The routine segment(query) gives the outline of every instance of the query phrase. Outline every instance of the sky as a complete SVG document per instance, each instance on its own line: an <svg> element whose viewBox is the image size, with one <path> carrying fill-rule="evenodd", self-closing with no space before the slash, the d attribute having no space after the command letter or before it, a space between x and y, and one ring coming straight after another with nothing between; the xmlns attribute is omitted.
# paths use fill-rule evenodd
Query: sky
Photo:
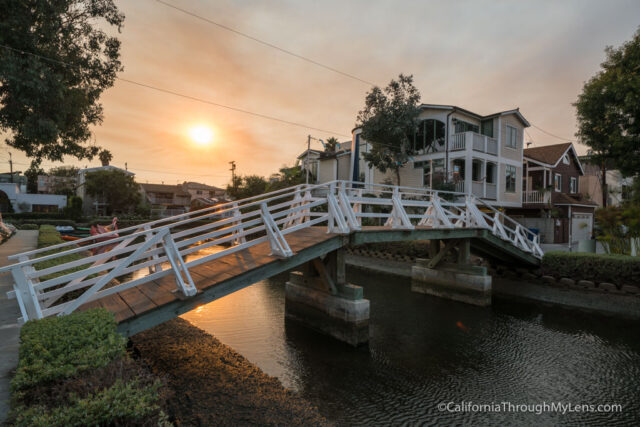
<svg viewBox="0 0 640 427"><path fill-rule="evenodd" d="M635 1L342 1L163 0L191 12L382 87L399 74L412 74L424 103L456 105L484 115L517 107L533 125L561 138L552 137L531 126L524 139L538 146L573 140L577 125L573 105L584 83L598 71L606 45L618 46L631 38L640 24L640 2ZM94 128L95 143L113 152L112 164L135 172L137 181L170 184L191 180L224 187L230 180L229 161L236 161L238 174L270 175L284 165L291 165L306 148L307 135L323 139L332 136L347 142L371 86L284 53L171 8L155 0L115 1L126 17L121 34L123 72L118 76L226 106L247 110L316 128L312 129L282 123L136 86L121 80L103 93L104 122ZM214 134L210 145L196 144L188 133L193 126L208 126ZM24 155L11 148L16 169L25 170L29 161ZM100 161L78 161L68 158L64 165L98 166ZM0 161L7 164L7 148L0 151ZM45 168L61 165L45 161ZM320 143L314 141L311 148L321 149ZM577 145L580 154L587 149Z"/></svg>

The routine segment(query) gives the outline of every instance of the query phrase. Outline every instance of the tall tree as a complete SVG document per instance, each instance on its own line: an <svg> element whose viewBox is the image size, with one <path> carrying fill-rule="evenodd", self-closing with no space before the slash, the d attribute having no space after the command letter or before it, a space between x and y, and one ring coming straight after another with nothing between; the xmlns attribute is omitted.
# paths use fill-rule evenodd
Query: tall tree
<svg viewBox="0 0 640 427"><path fill-rule="evenodd" d="M0 115L0 129L10 134L5 143L26 153L32 160L32 165L35 170L44 159L60 162L66 154L81 159L95 156L100 148L87 143L91 138L90 126L102 123L102 107L98 100L103 91L113 85L117 72L123 70L119 59L120 43L117 38L108 35L104 30L111 25L120 31L124 18L112 0L0 0L2 15L0 22Z"/></svg>
<svg viewBox="0 0 640 427"><path fill-rule="evenodd" d="M388 169L395 172L398 186L400 183L400 168L408 161L412 151L412 141L418 125L420 94L413 84L413 76L407 76L400 74L397 80L392 80L384 90L376 86L366 95L364 109L358 113L357 124L362 129L361 137L371 144L371 150L363 155L368 164L384 172Z"/></svg>
<svg viewBox="0 0 640 427"><path fill-rule="evenodd" d="M140 192L138 184L135 182L133 177L118 170L103 170L86 174L86 193L94 197L101 199L106 205L107 214L129 212L135 208L140 201Z"/></svg>
<svg viewBox="0 0 640 427"><path fill-rule="evenodd" d="M101 150L98 156L101 162L102 166L108 166L113 157L112 153L108 150L104 149L102 150Z"/></svg>
<svg viewBox="0 0 640 427"><path fill-rule="evenodd" d="M600 165L603 203L606 207L607 194L606 170L611 167L617 168L626 176L636 175L640 167L640 28L631 40L616 49L610 46L605 49L607 58L601 65L601 70L584 85L583 90L575 104L579 128L576 134L580 141L590 147L592 161Z"/></svg>
<svg viewBox="0 0 640 427"><path fill-rule="evenodd" d="M232 199L237 200L255 196L267 192L268 184L266 179L258 175L249 175L245 176L235 176L233 183L227 186L226 192Z"/></svg>

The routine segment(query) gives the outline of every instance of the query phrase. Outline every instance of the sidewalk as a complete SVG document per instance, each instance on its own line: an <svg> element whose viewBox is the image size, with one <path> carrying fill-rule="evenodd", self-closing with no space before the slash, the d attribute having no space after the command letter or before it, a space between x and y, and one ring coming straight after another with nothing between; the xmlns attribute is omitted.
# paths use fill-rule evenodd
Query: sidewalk
<svg viewBox="0 0 640 427"><path fill-rule="evenodd" d="M6 292L13 289L13 280L9 272L0 275L0 395L0 425L4 422L8 412L10 393L9 388L11 377L11 371L17 366L20 329L16 322L21 315L16 301L7 299ZM37 248L38 230L20 230L0 247L0 266L5 266L12 263L7 260L7 256Z"/></svg>

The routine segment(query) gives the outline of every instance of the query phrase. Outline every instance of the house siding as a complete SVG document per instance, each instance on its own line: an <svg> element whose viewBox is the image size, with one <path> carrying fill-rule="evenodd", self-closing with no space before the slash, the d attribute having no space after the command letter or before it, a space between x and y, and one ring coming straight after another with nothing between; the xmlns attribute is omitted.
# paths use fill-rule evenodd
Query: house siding
<svg viewBox="0 0 640 427"><path fill-rule="evenodd" d="M506 164L500 164L500 175L499 180L500 184L500 188L498 189L500 201L502 202L515 203L521 203L522 195L522 180L517 178L522 176L522 167L516 167L516 190L514 193L506 191Z"/></svg>
<svg viewBox="0 0 640 427"><path fill-rule="evenodd" d="M501 139L500 143L501 149L501 156L505 158L518 161L522 161L523 147L523 134L524 129L521 122L515 115L511 114L512 115L506 115L501 117L501 132L500 130ZM517 132L516 145L517 145L515 149L506 146L507 136L507 125L516 128Z"/></svg>

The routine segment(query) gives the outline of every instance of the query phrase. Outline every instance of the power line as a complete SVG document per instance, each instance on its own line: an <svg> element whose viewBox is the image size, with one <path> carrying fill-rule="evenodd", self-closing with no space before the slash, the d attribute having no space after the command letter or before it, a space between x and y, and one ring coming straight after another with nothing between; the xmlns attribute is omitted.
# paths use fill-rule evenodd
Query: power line
<svg viewBox="0 0 640 427"><path fill-rule="evenodd" d="M195 18L216 26L223 29L251 40L277 50L289 55L336 73L368 85L375 86L376 84L351 74L345 72L324 64L312 59L283 48L240 31L199 15L166 2L162 0L155 0L165 6L176 10Z"/></svg>
<svg viewBox="0 0 640 427"><path fill-rule="evenodd" d="M530 123L532 127L533 127L546 134L550 136L566 142L575 142L572 140L567 138L563 138L559 136L546 131L537 126L532 123Z"/></svg>
<svg viewBox="0 0 640 427"><path fill-rule="evenodd" d="M171 90L162 88L148 84L120 77L115 77L115 79L131 84L150 89L160 92L211 105L262 118L307 129L340 136L348 137L348 135L291 121L268 115L239 108L196 97ZM47 57L0 44L0 47L14 51L23 54L39 58L71 67L71 64L58 60Z"/></svg>

